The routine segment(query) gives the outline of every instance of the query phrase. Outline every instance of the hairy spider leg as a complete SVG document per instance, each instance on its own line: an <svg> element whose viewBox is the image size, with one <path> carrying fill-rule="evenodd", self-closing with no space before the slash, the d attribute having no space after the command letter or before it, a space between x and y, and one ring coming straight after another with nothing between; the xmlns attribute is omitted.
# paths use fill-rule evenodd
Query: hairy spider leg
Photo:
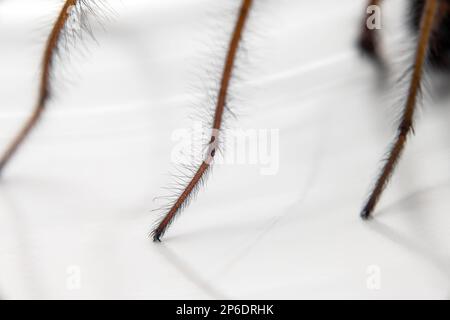
<svg viewBox="0 0 450 320"><path fill-rule="evenodd" d="M407 98L403 111L402 116L395 139L388 153L388 156L374 187L361 213L361 217L365 219L370 218L399 161L406 144L408 136L414 132L413 124L417 103L417 97L420 92L423 74L423 68L428 56L430 40L436 22L436 18L439 7L439 0L427 0L425 8L423 12L418 42L416 52L414 66Z"/></svg>

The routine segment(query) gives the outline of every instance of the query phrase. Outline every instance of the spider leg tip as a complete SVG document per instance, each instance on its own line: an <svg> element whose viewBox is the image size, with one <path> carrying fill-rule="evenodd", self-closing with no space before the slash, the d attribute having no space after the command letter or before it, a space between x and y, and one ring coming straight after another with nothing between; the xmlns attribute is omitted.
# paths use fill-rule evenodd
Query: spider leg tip
<svg viewBox="0 0 450 320"><path fill-rule="evenodd" d="M360 215L362 219L366 221L371 219L372 217L372 210L368 209L369 208L365 208L361 211Z"/></svg>
<svg viewBox="0 0 450 320"><path fill-rule="evenodd" d="M153 242L157 243L161 243L161 233L157 232L153 232L151 236L152 236L153 240Z"/></svg>

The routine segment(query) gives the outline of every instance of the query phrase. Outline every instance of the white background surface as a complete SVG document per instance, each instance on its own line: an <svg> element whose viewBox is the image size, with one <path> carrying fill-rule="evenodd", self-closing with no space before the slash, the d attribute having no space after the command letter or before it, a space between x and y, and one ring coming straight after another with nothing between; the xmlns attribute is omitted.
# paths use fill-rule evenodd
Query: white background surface
<svg viewBox="0 0 450 320"><path fill-rule="evenodd" d="M160 246L153 243L146 237L158 214L151 211L160 205L153 200L170 181L173 131L191 126L192 106L202 109L207 101L201 88L219 80L219 67L240 1L174 0L131 0L119 2L109 1L118 16L105 24L106 31L95 30L99 45L87 42L87 49L56 65L60 69L55 78L56 95L42 121L7 170L0 185L0 290L2 298L375 298L450 298L449 131L449 100L435 92L435 81L427 87L433 99L426 99L415 132L396 174L379 207L375 221L362 222L357 216L384 151L393 135L404 85L394 85L407 64L411 38L406 35L404 0L388 1L383 11L383 44L391 69L390 81L377 82L377 71L354 50L354 42L365 1L298 0L257 1L244 38L245 56L241 59L232 90L231 107L239 116L228 125L245 129L280 129L278 174L264 177L256 165L218 165L197 199L175 223ZM0 146L4 148L33 106L37 91L40 57L44 41L61 1L39 0L5 0L0 2ZM380 271L381 288L372 291L367 285L373 267ZM81 271L81 287L73 291L70 285L74 270ZM449 82L442 82L443 93Z"/></svg>

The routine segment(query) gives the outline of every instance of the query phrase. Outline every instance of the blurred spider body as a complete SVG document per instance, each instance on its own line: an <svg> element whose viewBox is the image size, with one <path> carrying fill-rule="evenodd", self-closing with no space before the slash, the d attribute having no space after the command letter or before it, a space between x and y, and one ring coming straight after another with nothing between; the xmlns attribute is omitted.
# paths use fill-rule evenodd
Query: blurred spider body
<svg viewBox="0 0 450 320"><path fill-rule="evenodd" d="M450 68L450 0L439 0L439 6L433 28L429 43L429 49L427 60L430 65L436 68ZM366 27L363 27L358 43L359 49L370 58L377 62L382 62L382 60L376 30L371 30ZM408 19L411 30L416 34L420 33L421 23L427 0L412 0L409 4ZM368 6L381 6L384 0L369 0Z"/></svg>
<svg viewBox="0 0 450 320"><path fill-rule="evenodd" d="M440 4L435 28L430 40L430 44L428 61L435 68L450 68L450 0L443 0ZM420 29L421 17L422 17L426 2L425 0L413 0L410 5L410 21L412 30L417 33Z"/></svg>
<svg viewBox="0 0 450 320"><path fill-rule="evenodd" d="M369 218L372 214L400 159L408 138L414 130L413 125L417 102L417 98L420 93L424 68L427 63L439 68L450 67L450 0L416 0L411 2L409 15L412 29L418 34L417 47L410 80L410 85L396 137L389 150L387 158L370 195L361 213L362 218ZM222 75L215 105L214 113L211 120L211 133L206 154L202 162L192 170L192 175L184 180L185 185L179 188L180 192L167 207L163 216L153 230L152 235L154 241L159 241L175 218L188 204L194 193L202 184L216 154L221 136L221 131L224 114L227 110L227 103L229 84L233 74L235 59L254 0L242 0L233 31L231 35L227 52L223 67ZM52 90L50 75L54 66L54 58L58 51L58 45L64 37L64 33L70 19L73 14L79 15L80 29L84 28L82 17L89 11L96 11L99 6L97 1L77 0L66 0L48 38L47 45L44 51L40 89L40 93L35 111L6 151L0 160L0 173L36 124L42 114ZM360 49L378 63L382 61L376 30L369 29L365 18L358 44ZM369 0L368 5L381 5L382 0Z"/></svg>

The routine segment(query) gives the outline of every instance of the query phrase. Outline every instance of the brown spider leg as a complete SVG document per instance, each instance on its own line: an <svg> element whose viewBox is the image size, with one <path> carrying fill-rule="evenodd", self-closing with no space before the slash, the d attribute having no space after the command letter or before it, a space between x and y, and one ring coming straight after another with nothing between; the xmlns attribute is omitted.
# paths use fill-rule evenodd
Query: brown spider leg
<svg viewBox="0 0 450 320"><path fill-rule="evenodd" d="M5 167L9 162L20 146L35 126L41 117L50 95L50 78L53 61L56 53L60 36L70 15L69 10L72 6L76 5L79 0L66 0L48 38L43 58L39 94L36 106L32 114L20 131L6 150L0 159L0 176Z"/></svg>
<svg viewBox="0 0 450 320"><path fill-rule="evenodd" d="M381 62L381 55L379 51L379 45L377 33L378 30L372 30L367 27L367 23L368 13L365 14L362 24L362 28L357 42L358 47L364 55L365 54L372 59L377 62ZM368 2L367 9L371 6L380 6L382 1L383 0L369 0Z"/></svg>
<svg viewBox="0 0 450 320"><path fill-rule="evenodd" d="M236 55L253 0L243 0L238 19L233 32L228 51L222 76L220 89L216 106L212 129L212 135L210 140L208 152L205 159L202 163L189 183L165 216L153 231L152 234L154 241L159 241L166 231L168 227L176 216L187 202L190 196L202 180L205 174L208 170L216 153L218 138L222 123L230 81L232 76Z"/></svg>
<svg viewBox="0 0 450 320"><path fill-rule="evenodd" d="M435 19L438 8L438 0L427 0L421 23L420 34L417 48L414 67L408 96L401 121L398 130L397 136L389 152L389 155L374 188L361 213L362 218L366 219L370 217L376 206L389 180L393 173L400 158L410 132L414 132L413 123L417 102L417 96L421 89L421 82L423 74L423 68L426 61L432 31L435 23Z"/></svg>

